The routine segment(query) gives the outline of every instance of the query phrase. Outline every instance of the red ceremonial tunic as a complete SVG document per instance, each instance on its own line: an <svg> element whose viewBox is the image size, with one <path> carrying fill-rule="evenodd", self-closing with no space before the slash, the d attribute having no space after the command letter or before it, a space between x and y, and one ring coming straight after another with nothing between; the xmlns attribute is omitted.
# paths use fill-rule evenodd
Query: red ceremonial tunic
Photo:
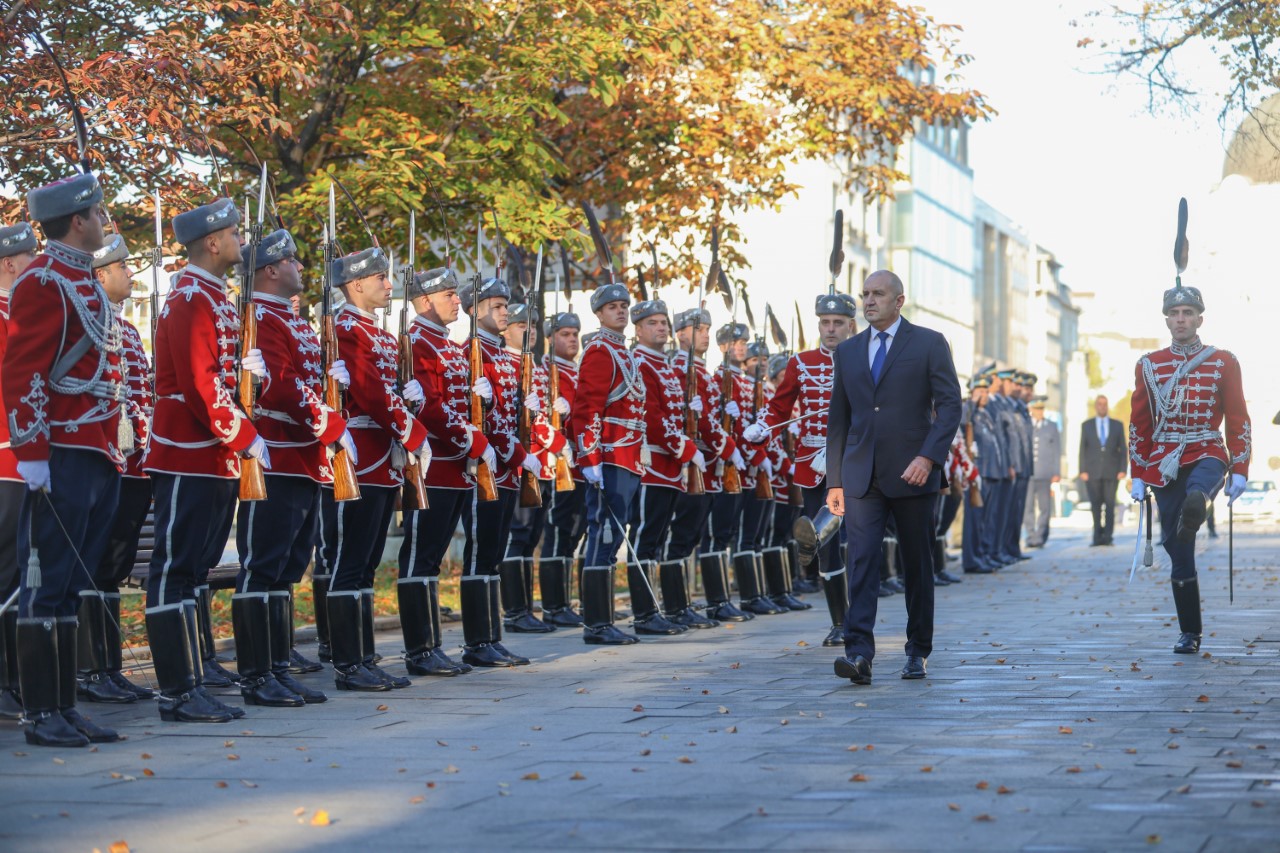
<svg viewBox="0 0 1280 853"><path fill-rule="evenodd" d="M120 407L127 394L121 366L122 331L116 314L91 271L92 256L52 239L16 281L11 293L6 347L0 378L12 452L19 461L47 461L51 446L91 450L105 454L117 468L122 468L125 460L118 446Z"/></svg>
<svg viewBox="0 0 1280 853"><path fill-rule="evenodd" d="M1145 356L1137 363L1129 435L1131 476L1158 488L1176 479L1178 469L1204 458L1220 459L1230 472L1247 477L1251 451L1251 424L1243 394L1240 364L1230 351L1208 348L1198 341L1188 346L1175 345Z"/></svg>
<svg viewBox="0 0 1280 853"><path fill-rule="evenodd" d="M645 385L621 334L602 328L598 335L585 346L579 370L571 420L572 431L582 467L606 464L614 465L639 475L643 474L642 454L646 427L644 417Z"/></svg>
<svg viewBox="0 0 1280 853"><path fill-rule="evenodd" d="M775 502L781 504L789 503L788 493L792 464L782 439L785 429L770 432L765 445L767 449L767 457L773 466L770 481L773 490ZM763 421L775 392L773 386L766 382L763 395L763 406L757 416L758 421Z"/></svg>
<svg viewBox="0 0 1280 853"><path fill-rule="evenodd" d="M9 432L7 412L3 404L2 384L0 384L0 481L23 481L17 472L17 459L10 448ZM2 364L7 344L9 307L9 291L0 291L0 362Z"/></svg>
<svg viewBox="0 0 1280 853"><path fill-rule="evenodd" d="M432 452L432 461L426 477L427 487L460 490L474 488L476 481L467 460L480 458L490 444L481 431L470 424L470 397L469 364L466 350L448 337L447 329L417 314L408 331L413 353L413 374L423 388L425 398L431 404L422 406L416 418L426 427Z"/></svg>
<svg viewBox="0 0 1280 853"><path fill-rule="evenodd" d="M698 448L685 435L685 411L684 386L679 373L667 361L664 353L638 345L632 353L645 385L645 403L646 445L649 451L651 462L642 475L642 484L686 490L685 465L692 460Z"/></svg>
<svg viewBox="0 0 1280 853"><path fill-rule="evenodd" d="M403 485L403 460L398 458L400 451L393 449L397 443L407 452L416 452L427 438L426 428L411 413L403 400L395 391L398 363L398 345L394 336L380 328L373 315L347 302L335 316L335 329L340 357L348 367L351 382L346 391L345 415L356 446L358 459L357 480L361 485L396 487ZM424 406L435 406L438 401L428 398Z"/></svg>
<svg viewBox="0 0 1280 853"><path fill-rule="evenodd" d="M579 466L575 463L578 455L570 434L565 431L570 429L578 375L578 366L576 362L557 357L558 377L559 386L558 391L558 396L565 399L570 407L570 414L562 416L562 428L560 432L565 441L565 445L569 446L575 462L571 468L572 476L575 482L585 482ZM544 371L551 357L549 354L544 357Z"/></svg>
<svg viewBox="0 0 1280 853"><path fill-rule="evenodd" d="M758 467L768 455L768 445L763 443L755 445L745 442L743 434L749 415L753 408L753 393L754 387L752 379L747 377L740 367L730 367L723 362L717 369L714 380L717 388L724 389L724 371L729 368L732 372L733 402L737 402L740 412L739 417L732 419L731 434L747 465L747 469L739 472L742 490L752 489L755 485ZM720 409L717 405L716 415L720 417Z"/></svg>
<svg viewBox="0 0 1280 853"><path fill-rule="evenodd" d="M481 343L484 372L492 387L494 398L486 410L484 432L487 439L494 448L499 461L498 469L493 472L498 488L515 489L519 487L519 473L527 452L517 439L518 412L523 403L519 394L519 360L508 352L502 339L479 328L477 334Z"/></svg>
<svg viewBox="0 0 1280 853"><path fill-rule="evenodd" d="M533 415L530 433L530 446L525 449L537 458L541 466L539 479L547 482L555 479L555 456L561 452L567 443L562 432L552 429L548 417L553 400L548 400L549 388L549 376L544 367L534 364L532 374L531 391L540 403L541 410ZM521 351L508 348L507 351L516 361L518 371L522 369L520 365Z"/></svg>
<svg viewBox="0 0 1280 853"><path fill-rule="evenodd" d="M821 345L816 349L799 353L789 360L782 379L768 406L762 425L770 427L816 411L824 412L797 422L801 431L795 443L796 447L792 473L794 481L803 488L817 488L825 478L825 452L827 437L827 411L830 405L833 376L833 352Z"/></svg>
<svg viewBox="0 0 1280 853"><path fill-rule="evenodd" d="M338 441L346 429L346 419L323 403L323 383L320 341L312 327L293 313L289 299L255 292L254 305L258 327L258 343L268 370L268 377L261 383L255 411L255 426L269 448L271 467L268 474L309 478L319 484L333 483L333 469L327 448Z"/></svg>
<svg viewBox="0 0 1280 853"><path fill-rule="evenodd" d="M134 451L127 456L123 476L139 479L148 477L142 467L145 447L149 436L153 405L153 395L150 371L150 362L145 350L139 333L132 323L120 317L123 332L122 363L126 377L128 396L125 402L125 413L133 430L134 440Z"/></svg>
<svg viewBox="0 0 1280 853"><path fill-rule="evenodd" d="M697 449L701 450L709 465L703 477L706 493L716 493L722 491L722 473L723 463L729 460L737 446L732 437L723 430L719 415L720 387L712 381L702 358L694 356L697 393L703 402L703 409L698 418L698 430ZM681 388L685 387L688 366L688 350L679 349L672 361L672 367L680 378Z"/></svg>
<svg viewBox="0 0 1280 853"><path fill-rule="evenodd" d="M235 352L240 330L238 311L226 294L224 281L189 263L167 296L158 321L154 345L156 399L150 438L141 466L148 472L238 479L240 471L240 452L248 448L259 434L240 409L235 399L238 366Z"/></svg>

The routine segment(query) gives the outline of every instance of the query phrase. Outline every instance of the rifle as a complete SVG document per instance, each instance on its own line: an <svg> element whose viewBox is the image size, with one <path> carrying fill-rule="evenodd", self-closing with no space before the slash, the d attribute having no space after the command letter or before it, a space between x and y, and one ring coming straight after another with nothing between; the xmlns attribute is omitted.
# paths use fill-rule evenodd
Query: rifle
<svg viewBox="0 0 1280 853"><path fill-rule="evenodd" d="M242 358L245 353L257 348L257 333L256 310L253 304L253 296L257 249L262 237L265 208L266 170L265 164L262 169L257 214L257 220L250 233L248 263L244 271L239 302L241 325L238 356ZM267 496L263 469L259 460L249 457L242 460L239 493L240 501L253 501L264 500ZM257 377L241 367L238 378L237 395L240 406L251 424L255 419L255 410L258 387Z"/></svg>
<svg viewBox="0 0 1280 853"><path fill-rule="evenodd" d="M329 367L340 358L333 315L332 290L332 264L336 257L336 248L331 229L336 227L332 186L330 192L330 219L327 227L322 225L323 253L323 262L321 302L321 374L324 384L324 396L326 405L337 413L344 409L343 391L337 380L328 374ZM340 445L333 456L334 500L341 502L360 499L361 495L356 473L348 452Z"/></svg>
<svg viewBox="0 0 1280 853"><path fill-rule="evenodd" d="M753 403L754 409L753 422L759 420L760 414L764 407L764 388L762 378L762 364L766 357L760 354L756 361L753 392ZM759 471L756 478L755 497L761 500L774 500L774 494L769 476L765 472ZM763 336L758 336L758 342L763 344ZM763 352L763 346L759 347Z"/></svg>
<svg viewBox="0 0 1280 853"><path fill-rule="evenodd" d="M518 437L523 446L531 453L532 441L533 414L524 404L524 400L532 390L534 370L533 356L530 346L531 333L534 325L533 300L541 285L543 250L540 245L537 259L534 283L534 292L526 295L526 301L529 306L529 316L522 341L521 356L520 392L520 414L518 424ZM525 468L521 473L521 486L519 504L520 508L534 508L542 506L541 492L539 478Z"/></svg>
<svg viewBox="0 0 1280 853"><path fill-rule="evenodd" d="M155 221L155 245L152 250L152 287L149 297L152 400L153 410L156 402L155 384L157 365L156 337L158 328L160 271L163 264L162 233L162 218L160 193L157 189L154 193Z"/></svg>
<svg viewBox="0 0 1280 853"><path fill-rule="evenodd" d="M399 319L397 361L397 379L400 393L414 377L413 360L413 348L408 329L409 294L415 272L416 213L411 211L408 249L409 259L404 271L401 310ZM428 509L428 500L421 467L415 454L408 453L404 469L404 484L401 499L402 512ZM416 416L417 405L405 401L406 407Z"/></svg>
<svg viewBox="0 0 1280 853"><path fill-rule="evenodd" d="M554 332L551 333L548 348L548 400L551 405L550 420L551 428L556 432L562 432L562 415L555 409L554 402L560 398L559 387L559 372L558 359L555 351ZM567 460L558 453L555 457L555 491L559 492L572 491L575 487ZM554 313L558 314L558 297L561 284L560 272L558 270Z"/></svg>
<svg viewBox="0 0 1280 853"><path fill-rule="evenodd" d="M698 395L696 360L696 341L701 325L705 285L700 287L698 306L699 316L691 331L687 353L684 417L685 421L685 434L688 439L696 444L700 437L699 422L699 414L690 408L690 404ZM686 464L686 488L687 494L696 496L705 494L705 484L702 469L692 462Z"/></svg>
<svg viewBox="0 0 1280 853"><path fill-rule="evenodd" d="M482 278L481 262L482 258L483 221L481 218L477 238L477 264L473 292L473 302L470 319L469 379L472 386L484 375L484 364L483 351L477 328L478 299ZM497 488L493 473L483 458L476 461L475 473L478 500L482 502L491 502L497 500ZM485 415L483 399L473 392L470 403L470 421L473 427L483 432Z"/></svg>

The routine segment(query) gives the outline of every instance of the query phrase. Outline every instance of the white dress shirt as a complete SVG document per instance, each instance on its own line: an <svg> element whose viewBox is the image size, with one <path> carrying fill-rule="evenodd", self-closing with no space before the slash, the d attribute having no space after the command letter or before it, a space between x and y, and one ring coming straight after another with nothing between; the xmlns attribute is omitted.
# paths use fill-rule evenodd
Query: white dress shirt
<svg viewBox="0 0 1280 853"><path fill-rule="evenodd" d="M896 321L888 328L884 330L888 337L884 340L885 358L894 341L902 321L902 317L900 315ZM868 353L869 364L874 363L876 352L880 345L880 341L878 337L879 333L873 326L870 330L871 331Z"/></svg>

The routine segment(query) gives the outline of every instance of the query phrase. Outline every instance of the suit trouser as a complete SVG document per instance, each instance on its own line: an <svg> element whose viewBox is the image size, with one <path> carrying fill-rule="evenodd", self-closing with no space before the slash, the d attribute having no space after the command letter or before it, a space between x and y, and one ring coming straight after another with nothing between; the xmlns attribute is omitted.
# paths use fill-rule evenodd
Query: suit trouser
<svg viewBox="0 0 1280 853"><path fill-rule="evenodd" d="M546 527L554 489L554 480L539 480L539 489L542 503L536 507L520 507L517 500L510 528L510 534L505 553L507 558L532 558Z"/></svg>
<svg viewBox="0 0 1280 853"><path fill-rule="evenodd" d="M667 548L667 560L681 560L701 552L701 545L712 507L715 494L692 495L680 493L676 501Z"/></svg>
<svg viewBox="0 0 1280 853"><path fill-rule="evenodd" d="M553 489L549 510L546 514L540 554L543 558L554 557L573 558L586 531L586 497L588 486L585 482L575 481L573 491L558 492Z"/></svg>
<svg viewBox="0 0 1280 853"><path fill-rule="evenodd" d="M152 484L150 479L145 477L122 477L118 504L111 528L109 539L95 576L95 582L99 591L105 593L118 593L120 584L130 576L135 564L140 536L152 498Z"/></svg>
<svg viewBox="0 0 1280 853"><path fill-rule="evenodd" d="M768 546L768 540L772 525L773 499L763 500L744 490L742 504L741 524L735 550L759 552Z"/></svg>
<svg viewBox="0 0 1280 853"><path fill-rule="evenodd" d="M470 490L471 500L464 502L461 519L465 536L463 571L464 577L478 576L497 577L504 554L519 493L517 488L500 488L496 490L498 496L495 501L479 502L477 490Z"/></svg>
<svg viewBox="0 0 1280 853"><path fill-rule="evenodd" d="M1010 556L1004 553L1004 529L1010 519L1008 509L1013 489L1013 481L1008 479L991 481L990 497L985 506L984 521L982 536L982 555L988 559L999 559ZM988 496L984 494L984 501Z"/></svg>
<svg viewBox="0 0 1280 853"><path fill-rule="evenodd" d="M1030 480L1024 522L1027 529L1027 545L1043 545L1049 537L1050 529L1050 520L1053 508L1052 480L1047 478L1034 478Z"/></svg>
<svg viewBox="0 0 1280 853"><path fill-rule="evenodd" d="M1161 524L1162 546L1171 559L1171 580L1179 581L1194 579L1196 574L1194 542L1183 542L1176 537L1183 504L1189 491L1201 491L1212 501L1224 482L1226 467L1219 459L1205 458L1180 468L1177 477L1166 486L1153 489Z"/></svg>
<svg viewBox="0 0 1280 853"><path fill-rule="evenodd" d="M640 475L614 465L605 464L603 468L603 481L601 487L589 487L586 498L587 516L587 544L584 565L588 567L611 566L615 564L618 551L626 532L623 526L630 518L632 505L638 494L641 480ZM608 542L603 535L605 530L609 531Z"/></svg>
<svg viewBox="0 0 1280 853"><path fill-rule="evenodd" d="M1113 536L1117 484L1117 480L1113 478L1092 477L1086 482L1093 519L1093 536L1094 542L1110 541Z"/></svg>
<svg viewBox="0 0 1280 853"><path fill-rule="evenodd" d="M331 569L330 592L350 592L372 588L375 573L385 545L399 487L360 484L361 498L353 501L335 502L332 488L323 488L321 499L321 547L324 553L323 564Z"/></svg>
<svg viewBox="0 0 1280 853"><path fill-rule="evenodd" d="M399 551L399 578L438 578L443 560L449 549L465 507L471 503L475 489L448 489L427 487L428 508L407 513L405 520L405 535Z"/></svg>
<svg viewBox="0 0 1280 853"><path fill-rule="evenodd" d="M19 519L28 489L23 481L0 481L0 601L6 600L18 585L19 566L18 557L18 541Z"/></svg>
<svg viewBox="0 0 1280 853"><path fill-rule="evenodd" d="M317 516L321 493L321 484L305 477L266 474L266 500L240 502L236 526L237 551L242 565L236 581L236 593L260 593L275 590L288 590L298 578L291 578L291 569L296 571L297 554L313 551L316 538Z"/></svg>
<svg viewBox="0 0 1280 853"><path fill-rule="evenodd" d="M899 551L903 557L900 570L906 589L907 625L905 651L908 656L928 657L932 650L934 599L933 572L933 544L936 527L935 512L937 496L930 494L900 498L887 498L880 491L874 476L867 494L860 498L846 499L845 527L849 537L848 583L850 600L844 623L844 642L847 656L861 655L871 661L875 653L874 630L879 598L881 552L887 521L892 516L897 530Z"/></svg>
<svg viewBox="0 0 1280 853"><path fill-rule="evenodd" d="M170 606L195 599L195 588L206 581L210 568L216 565L226 545L232 523L239 485L239 479L155 473L152 477L155 507L155 539L147 585L147 609Z"/></svg>
<svg viewBox="0 0 1280 853"><path fill-rule="evenodd" d="M110 525L103 522L114 516L119 493L120 474L106 455L96 451L62 447L50 447L50 485L47 492L26 492L19 516L17 550L20 590L18 604L19 618L75 617L78 611L80 590L92 587L93 579L87 574L99 565L110 534ZM38 552L39 586L29 586L33 579L28 567L30 554L33 548Z"/></svg>
<svg viewBox="0 0 1280 853"><path fill-rule="evenodd" d="M683 492L677 488L642 483L638 497L633 506L630 522L631 528L631 540L636 558L640 561L661 560L665 559L667 539L677 502Z"/></svg>
<svg viewBox="0 0 1280 853"><path fill-rule="evenodd" d="M1029 478L1019 475L1013 482L1011 501L1005 534L1004 545L1005 552L1012 556L1020 556L1021 552L1020 544L1022 524L1025 513L1025 508L1028 491Z"/></svg>

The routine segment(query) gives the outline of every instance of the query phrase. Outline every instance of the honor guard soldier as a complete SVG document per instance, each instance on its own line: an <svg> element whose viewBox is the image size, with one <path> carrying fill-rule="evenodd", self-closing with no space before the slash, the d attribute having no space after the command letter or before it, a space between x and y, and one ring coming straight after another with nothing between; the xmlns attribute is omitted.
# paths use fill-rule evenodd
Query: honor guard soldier
<svg viewBox="0 0 1280 853"><path fill-rule="evenodd" d="M755 570L751 588L744 592L740 584L739 591L743 601L752 603L753 611L768 614L784 613L792 608L774 600L774 593L782 594L786 561L783 550L768 547L774 501L772 494L772 478L779 446L770 440L757 445L747 444L754 452L742 480L742 511L739 530L735 546L739 554L749 554ZM766 410L768 398L764 378L769 352L762 337L747 343L745 357L735 378L741 394L742 425L754 422ZM760 497L761 480L768 481L769 498ZM760 383L761 405L756 409L756 383Z"/></svg>
<svg viewBox="0 0 1280 853"><path fill-rule="evenodd" d="M965 411L966 425L966 437L970 439L969 454L975 460L980 480L980 506L971 502L965 509L962 538L962 568L966 574L991 574L1004 564L996 560L990 552L994 539L990 530L999 523L995 517L997 484L1008 479L1009 465L1000 425L990 408L989 390L992 384L992 376L981 372L970 380L970 397Z"/></svg>
<svg viewBox="0 0 1280 853"><path fill-rule="evenodd" d="M96 279L112 303L122 332L121 366L127 385L127 397L123 402L121 434L130 440L120 442L125 462L118 503L109 540L96 571L92 588L81 590L80 611L78 696L87 701L125 703L153 697L153 691L135 685L122 675L123 653L120 632L120 585L133 570L141 530L151 503L151 482L140 467L151 421L153 396L149 362L138 331L121 313L133 286L128 249L121 235L109 236L103 247L94 253L92 266Z"/></svg>
<svg viewBox="0 0 1280 853"><path fill-rule="evenodd" d="M423 402L423 388L414 380L397 395L397 340L378 324L376 313L390 303L389 258L379 247L372 247L333 260L329 277L346 299L335 320L339 355L351 377L346 396L347 427L353 437L358 461L356 472L361 499L338 502L331 488L322 489L321 535L326 564L333 569L326 601L335 684L339 690L376 692L409 686L409 680L382 671L374 645L373 577L381 559L396 498L404 482L403 469L409 453L417 456L421 467L429 470L432 455L425 428L410 412L405 402Z"/></svg>
<svg viewBox="0 0 1280 853"><path fill-rule="evenodd" d="M693 308L679 314L675 323L679 347L672 363L682 380L688 400L701 399L702 408L698 415L697 448L709 461L704 477L704 495L682 494L677 499L667 550L667 560L691 560L696 554L707 601L707 617L714 622L750 620L754 617L742 611L731 601L728 571L728 555L722 550L713 549L706 535L715 499L723 490L723 473L725 466L746 467L732 435L724 430L720 416L720 389L706 368L705 358L710 342L711 315L703 308ZM683 617L682 623L693 620L694 614ZM673 618L679 615L668 609L667 615Z"/></svg>
<svg viewBox="0 0 1280 853"><path fill-rule="evenodd" d="M539 563L539 578L544 620L559 627L577 627L583 625L582 618L572 607L571 585L574 575L573 566L579 545L586 531L585 503L587 484L576 464L576 451L567 433L565 453L570 460L573 491L553 491L542 540ZM557 395L552 404L560 414L564 424L570 423L577 382L581 323L577 313L561 312L550 317L545 327L548 343L544 364L549 380L553 361L556 373Z"/></svg>
<svg viewBox="0 0 1280 853"><path fill-rule="evenodd" d="M769 600L783 610L812 610L811 605L795 597L793 575L796 547L790 537L790 528L801 506L791 506L790 493L791 458L783 439L792 435L781 430L771 431L766 441L771 497L761 500L764 506L756 542L764 575L764 584ZM784 373L791 354L769 355L761 338L748 349L747 375L754 377L757 368L751 364L752 347L760 347L760 408L753 412L752 421L757 422L767 414L769 404Z"/></svg>
<svg viewBox="0 0 1280 853"><path fill-rule="evenodd" d="M532 426L526 451L535 456L540 466L538 481L540 503L533 507L517 507L514 512L510 537L500 572L505 628L518 633L546 633L555 630L555 626L535 617L532 612L534 563L533 556L545 526L552 499L557 456L566 453L568 445L562 432L551 429L545 415L554 401L548 401L548 375L543 367L533 364L529 391L522 404L531 412ZM537 319L527 303L513 303L508 305L508 323L503 335L507 353L521 365L526 334L535 335L528 327L532 323L536 327ZM567 402L562 407L567 411Z"/></svg>
<svg viewBox="0 0 1280 853"><path fill-rule="evenodd" d="M155 510L155 541L148 580L146 619L160 691L161 719L186 722L226 722L245 713L214 698L205 688L232 686L233 678L219 667L214 657L207 573L222 554L232 523L239 481L241 454L251 456L269 469L269 455L264 441L233 398L240 369L266 377L260 352L250 349L237 364L240 318L227 293L225 275L241 261L237 211L233 202L224 198L175 216L171 224L176 238L188 251L188 264L172 286L158 318L154 342L155 402L151 432L141 467L151 476Z"/></svg>
<svg viewBox="0 0 1280 853"><path fill-rule="evenodd" d="M809 521L808 528L818 535L801 544L800 557L805 564L817 556L820 575L833 626L822 643L827 646L842 646L841 632L848 601L846 568L840 552L841 519L825 512L827 418L826 411L830 405L833 376L833 354L837 345L853 334L857 309L856 301L848 294L832 293L817 297L815 310L819 323L819 347L793 355L763 420L746 428L743 436L749 441L761 442L779 425L793 419L793 412L798 410L800 434L797 440L793 476L795 483L801 487L804 519ZM806 522L797 520L796 529L804 528Z"/></svg>
<svg viewBox="0 0 1280 853"><path fill-rule="evenodd" d="M10 447L8 419L2 394L0 394L0 600L8 600L18 586L18 544L19 516L27 490L17 468L17 459ZM4 357L8 335L9 302L12 287L20 275L37 255L38 245L34 230L25 222L10 226L0 226L0 362ZM14 719L21 717L22 706L19 694L18 658L16 644L18 608L10 607L0 617L0 717Z"/></svg>
<svg viewBox="0 0 1280 853"><path fill-rule="evenodd" d="M474 391L488 402L484 423L485 436L496 453L498 464L492 469L497 488L497 500L480 501L477 496L463 508L462 525L467 538L464 553L464 574L460 585L465 645L462 661L473 666L500 667L529 665L529 659L512 653L501 643L500 568L519 494L522 469L540 475L541 465L518 441L517 424L520 406L528 404L519 398L519 359L507 351L502 335L507 326L510 289L504 281L491 277L464 287L461 292L462 308L474 314L476 334L482 349L484 375L476 380Z"/></svg>
<svg viewBox="0 0 1280 853"><path fill-rule="evenodd" d="M12 453L28 490L18 520L19 599L16 632L26 742L43 746L80 746L117 740L119 735L84 718L76 708L77 612L81 589L92 583L85 566L97 566L105 549L119 493L121 409L126 393L121 364L122 332L106 294L91 273L92 253L104 245L103 193L94 175L87 173L35 189L26 198L31 219L40 223L48 243L13 284L10 300L7 343L0 375Z"/></svg>
<svg viewBox="0 0 1280 853"><path fill-rule="evenodd" d="M469 664L455 662L443 651L439 594L440 569L464 510L475 498L476 481L473 462L481 459L493 470L498 460L484 433L467 420L472 390L466 350L448 336L448 326L459 318L459 280L452 269L441 267L416 275L405 296L417 312L408 332L412 347L414 380L421 386L423 395L436 403L421 407L418 417L427 430L433 460L425 481L429 507L408 512L405 519L406 534L399 553L399 579L397 588L407 670L414 675L451 677L472 670Z"/></svg>
<svg viewBox="0 0 1280 853"><path fill-rule="evenodd" d="M272 466L265 475L266 499L240 502L237 523L237 547L241 564L232 601L232 615L242 696L247 703L277 707L297 707L326 701L325 693L308 688L290 674L292 643L292 588L305 572L317 538L322 484L332 486L335 477L328 449L340 445L358 466L359 454L342 416L322 402L321 343L313 328L293 312L290 301L303 287L295 244L289 232L280 228L265 236L254 251L246 245L241 252L245 275L253 275L253 301L258 333L257 342L267 369L255 405L256 425L269 450ZM344 362L335 360L327 372L342 385L351 383Z"/></svg>
<svg viewBox="0 0 1280 853"><path fill-rule="evenodd" d="M1245 490L1252 449L1251 424L1242 387L1240 363L1232 353L1204 344L1199 337L1205 306L1199 289L1181 285L1180 277L1175 287L1164 292L1163 309L1172 340L1169 347L1146 355L1137 364L1130 422L1129 450L1134 501L1145 501L1151 488L1159 512L1164 548L1171 560L1171 582L1180 635L1172 651L1191 655L1199 651L1203 629L1194 549L1196 533L1208 514L1210 503L1226 481L1225 491L1231 503ZM1186 265L1185 242L1178 240L1183 249L1178 272Z"/></svg>
<svg viewBox="0 0 1280 853"><path fill-rule="evenodd" d="M572 410L572 433L578 456L578 464L587 483L587 538L581 586L585 642L589 644L623 645L637 642L637 638L614 627L613 582L616 558L645 467L645 386L631 354L627 351L624 333L628 322L629 294L622 284L610 283L599 287L592 293L591 304L602 329L584 348Z"/></svg>
<svg viewBox="0 0 1280 853"><path fill-rule="evenodd" d="M705 472L705 456L685 434L685 389L678 370L667 362L665 348L671 332L666 304L660 300L646 300L631 307L630 316L638 343L632 354L645 387L645 444L650 461L642 473L639 496L632 508L630 523L633 560L627 562L628 578L636 634L673 635L695 628L715 627L715 623L690 608L685 585L683 560L662 560L677 499L686 489L686 466L691 463ZM672 619L665 618L653 593L651 574L655 565L666 611L674 615ZM701 413L702 401L697 398L689 402L692 413Z"/></svg>

